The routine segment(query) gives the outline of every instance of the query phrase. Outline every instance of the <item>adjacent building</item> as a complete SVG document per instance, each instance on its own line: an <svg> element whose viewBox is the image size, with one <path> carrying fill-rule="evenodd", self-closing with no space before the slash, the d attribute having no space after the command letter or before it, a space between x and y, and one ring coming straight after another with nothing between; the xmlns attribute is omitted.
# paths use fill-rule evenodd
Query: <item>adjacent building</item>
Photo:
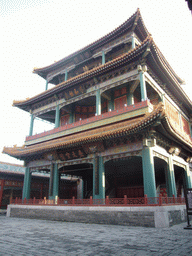
<svg viewBox="0 0 192 256"><path fill-rule="evenodd" d="M112 32L80 50L47 67L34 69L34 73L45 79L45 91L25 101L14 101L14 106L30 113L31 117L30 130L23 147L5 147L3 152L25 162L25 174L23 190L23 198L30 198L31 178L32 173L49 173L49 184L48 195L50 199L63 196L60 189L62 176L69 175L77 177L77 185L79 189L78 198L103 198L107 196L117 198L126 197L141 197L145 194L149 197L155 197L160 194L171 196L183 195L183 188L192 188L189 165L192 158L192 102L182 88L183 81L173 70L157 46L144 24L139 8L130 18ZM36 117L51 122L56 126L53 130L33 135L33 125ZM55 85L49 90L49 84Z"/></svg>

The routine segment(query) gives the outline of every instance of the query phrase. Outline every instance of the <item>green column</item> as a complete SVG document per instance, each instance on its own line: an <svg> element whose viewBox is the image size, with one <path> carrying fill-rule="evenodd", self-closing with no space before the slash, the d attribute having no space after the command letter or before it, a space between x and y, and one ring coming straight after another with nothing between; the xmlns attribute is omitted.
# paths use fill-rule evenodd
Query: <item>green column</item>
<svg viewBox="0 0 192 256"><path fill-rule="evenodd" d="M53 196L53 178L54 170L54 166L55 165L51 164L50 172L49 185L49 199L54 199Z"/></svg>
<svg viewBox="0 0 192 256"><path fill-rule="evenodd" d="M69 123L71 123L75 122L75 110L73 106L72 105L71 110L69 114Z"/></svg>
<svg viewBox="0 0 192 256"><path fill-rule="evenodd" d="M29 136L32 136L33 134L33 128L34 122L34 118L33 114L31 114L30 127L29 132Z"/></svg>
<svg viewBox="0 0 192 256"><path fill-rule="evenodd" d="M156 197L156 184L155 179L154 162L153 157L152 148L148 147L144 147L142 151L142 158L143 174L144 192L144 194L148 196L149 197Z"/></svg>
<svg viewBox="0 0 192 256"><path fill-rule="evenodd" d="M106 52L102 51L102 65L105 64L105 53Z"/></svg>
<svg viewBox="0 0 192 256"><path fill-rule="evenodd" d="M176 187L175 179L174 168L173 164L172 155L170 155L168 161L167 175L168 183L168 197L172 197L174 194L175 198L177 196Z"/></svg>
<svg viewBox="0 0 192 256"><path fill-rule="evenodd" d="M30 169L26 167L25 170L24 182L23 187L22 199L30 199L30 194L31 180L31 176Z"/></svg>
<svg viewBox="0 0 192 256"><path fill-rule="evenodd" d="M58 197L59 189L59 176L58 165L55 163L53 166L53 198L54 200L57 195Z"/></svg>
<svg viewBox="0 0 192 256"><path fill-rule="evenodd" d="M185 169L185 176L186 188L192 188L192 180L191 179L189 166L188 164Z"/></svg>
<svg viewBox="0 0 192 256"><path fill-rule="evenodd" d="M128 89L129 91L127 95L127 105L133 105L134 103L134 97L133 93L130 93L130 89Z"/></svg>
<svg viewBox="0 0 192 256"><path fill-rule="evenodd" d="M190 131L191 139L192 137L192 126L189 122Z"/></svg>
<svg viewBox="0 0 192 256"><path fill-rule="evenodd" d="M141 97L141 101L143 101L147 100L147 95L146 86L144 72L142 71L140 73L139 71L140 81Z"/></svg>
<svg viewBox="0 0 192 256"><path fill-rule="evenodd" d="M103 157L97 156L96 156L94 160L93 169L93 198L98 199L104 199L105 197L105 172L103 160Z"/></svg>
<svg viewBox="0 0 192 256"><path fill-rule="evenodd" d="M67 81L68 77L68 73L66 69L65 74L65 81Z"/></svg>
<svg viewBox="0 0 192 256"><path fill-rule="evenodd" d="M56 106L55 120L55 128L59 127L60 125L60 112L59 105Z"/></svg>
<svg viewBox="0 0 192 256"><path fill-rule="evenodd" d="M108 100L108 111L111 110L111 111L114 110L114 92L112 92L111 95L111 100Z"/></svg>
<svg viewBox="0 0 192 256"><path fill-rule="evenodd" d="M84 182L82 178L81 180L81 199L85 198L84 197Z"/></svg>
<svg viewBox="0 0 192 256"><path fill-rule="evenodd" d="M136 37L132 36L132 49L136 48L135 47L135 38Z"/></svg>
<svg viewBox="0 0 192 256"><path fill-rule="evenodd" d="M101 115L101 98L100 91L99 88L96 92L96 113L97 115Z"/></svg>
<svg viewBox="0 0 192 256"><path fill-rule="evenodd" d="M48 81L46 79L45 91L48 90Z"/></svg>

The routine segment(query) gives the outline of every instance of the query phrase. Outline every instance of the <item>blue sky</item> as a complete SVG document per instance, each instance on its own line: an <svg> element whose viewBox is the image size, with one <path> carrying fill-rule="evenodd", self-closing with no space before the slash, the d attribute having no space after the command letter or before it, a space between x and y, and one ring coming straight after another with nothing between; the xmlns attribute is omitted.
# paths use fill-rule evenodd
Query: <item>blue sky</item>
<svg viewBox="0 0 192 256"><path fill-rule="evenodd" d="M192 41L191 33L192 23L192 16L187 4L184 0L163 0L159 1L149 0L110 0L67 0L22 0L18 1L8 0L0 0L1 14L0 18L1 26L1 75L0 98L1 124L0 151L2 151L4 146L22 145L29 130L30 119L29 114L16 108L12 107L13 100L22 100L35 95L45 90L45 80L32 73L34 67L43 67L53 63L96 40L113 30L120 25L132 15L139 7L145 24L148 30L152 35L155 42L173 69L186 83L183 88L192 100L192 82L191 67L192 53L191 49ZM47 126L44 122L42 126L36 121L34 129L34 133L46 130ZM0 153L0 160L17 164L16 160Z"/></svg>

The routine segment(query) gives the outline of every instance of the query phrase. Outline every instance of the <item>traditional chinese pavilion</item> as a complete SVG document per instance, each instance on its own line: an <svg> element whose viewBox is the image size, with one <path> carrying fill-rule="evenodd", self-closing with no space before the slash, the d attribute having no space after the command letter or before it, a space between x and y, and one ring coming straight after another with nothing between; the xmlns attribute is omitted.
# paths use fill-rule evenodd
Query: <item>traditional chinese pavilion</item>
<svg viewBox="0 0 192 256"><path fill-rule="evenodd" d="M67 175L78 177L77 186L81 186L81 191L78 195L79 199L91 197L101 199L107 196L112 198L133 197L141 197L145 194L149 197L156 197L159 193L177 197L183 193L183 188L192 188L189 165L192 155L192 103L182 88L183 81L173 70L155 43L145 26L139 10L139 8L128 20L110 33L78 51L47 67L34 69L34 73L45 79L46 83L44 92L24 101L14 101L14 106L30 113L31 117L29 136L27 136L23 147L5 147L3 152L25 162L25 174L23 190L23 198L30 198L31 176L32 172L45 172L50 174L49 183L49 198L62 197L60 189L61 177ZM33 125L36 117L53 123L56 127L49 131L33 135ZM53 88L49 89L49 84L54 84Z"/></svg>

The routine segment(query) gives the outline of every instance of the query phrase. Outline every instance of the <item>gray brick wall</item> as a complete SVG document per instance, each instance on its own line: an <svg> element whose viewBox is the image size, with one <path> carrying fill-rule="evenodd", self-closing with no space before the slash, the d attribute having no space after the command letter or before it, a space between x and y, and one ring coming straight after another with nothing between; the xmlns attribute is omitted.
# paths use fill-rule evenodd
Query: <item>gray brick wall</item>
<svg viewBox="0 0 192 256"><path fill-rule="evenodd" d="M134 226L153 227L155 226L154 219L154 212L130 212L120 211L116 212L110 211L82 211L74 210L76 211L68 210L64 211L60 210L40 209L34 209L16 208L12 208L10 213L10 217L28 218L41 219L46 219L55 221L78 222L87 223L104 224L121 225Z"/></svg>

